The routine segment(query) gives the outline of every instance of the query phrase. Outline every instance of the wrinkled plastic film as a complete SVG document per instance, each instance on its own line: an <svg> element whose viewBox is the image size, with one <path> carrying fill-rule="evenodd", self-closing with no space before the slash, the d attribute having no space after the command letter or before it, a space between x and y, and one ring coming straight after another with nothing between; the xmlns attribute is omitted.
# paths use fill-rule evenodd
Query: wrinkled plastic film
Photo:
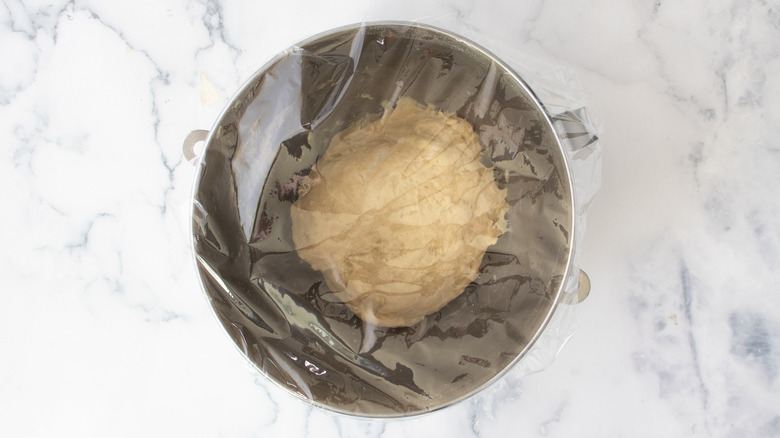
<svg viewBox="0 0 780 438"><path fill-rule="evenodd" d="M553 119L555 129L567 158L573 182L575 211L575 235L573 240L572 266L562 292L561 303L566 304L557 308L546 328L531 348L500 383L480 395L480 400L488 404L492 393L504 387L515 385L517 380L523 376L541 371L550 365L568 340L575 334L578 322L577 311L580 259L580 248L585 234L587 222L587 212L601 185L601 149L599 143L601 128L597 120L593 120L588 110L588 95L573 72L547 56L518 49L515 45L487 36L481 31L456 20L432 20L433 25L444 26L487 47L522 77Z"/></svg>
<svg viewBox="0 0 780 438"><path fill-rule="evenodd" d="M195 192L193 222L196 256L204 288L222 324L244 355L271 380L307 401L336 411L359 415L387 417L417 414L447 406L481 390L509 370L522 374L546 367L576 326L574 300L579 270L576 249L584 227L584 211L597 186L578 189L578 177L597 181L598 144L580 100L565 101L566 93L549 93L556 99L543 103L552 117L548 118L534 97L513 72L525 73L451 34L422 26L392 23L355 26L320 35L280 54L247 83L217 122L203 155ZM479 260L478 276L452 301L410 326L386 327L363 321L328 284L326 268L314 269L296 249L290 210L316 179L316 165L338 133L362 121L379 119L401 99L408 99L469 121L482 148L480 161L493 172L496 184L506 193L508 228Z"/></svg>

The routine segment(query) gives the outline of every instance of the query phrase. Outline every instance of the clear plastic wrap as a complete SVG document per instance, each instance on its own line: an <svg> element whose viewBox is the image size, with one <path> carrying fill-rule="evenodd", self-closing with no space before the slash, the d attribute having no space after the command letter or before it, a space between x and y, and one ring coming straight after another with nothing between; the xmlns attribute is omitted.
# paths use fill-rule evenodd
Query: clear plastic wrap
<svg viewBox="0 0 780 438"><path fill-rule="evenodd" d="M510 53L495 56L471 42L443 30L412 23L370 23L341 28L310 39L281 53L251 78L220 117L207 139L194 191L193 228L195 256L202 283L218 317L240 350L265 376L301 398L334 411L363 416L392 417L417 414L448 406L479 391L509 371L518 376L545 367L573 332L579 273L577 250L585 223L585 210L598 186L599 153L596 137L577 94L557 87L548 72L533 71L543 65ZM480 142L482 165L491 170L496 184L506 193L508 228L478 261L478 276L450 302L411 326L385 327L361 320L332 288L334 283L304 260L294 243L291 207L317 182L316 165L338 133L362 121L382 119L404 97L468 121Z"/></svg>

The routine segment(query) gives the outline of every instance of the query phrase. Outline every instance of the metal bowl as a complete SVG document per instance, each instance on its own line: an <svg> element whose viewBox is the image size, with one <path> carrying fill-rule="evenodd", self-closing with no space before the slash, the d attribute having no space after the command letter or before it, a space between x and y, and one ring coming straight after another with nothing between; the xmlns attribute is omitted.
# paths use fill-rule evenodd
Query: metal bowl
<svg viewBox="0 0 780 438"><path fill-rule="evenodd" d="M218 318L241 352L269 379L304 400L334 411L360 416L393 417L419 414L447 406L472 395L498 378L523 356L543 331L560 300L564 280L572 274L572 248L575 215L569 166L551 119L525 82L502 61L469 41L439 29L408 23L371 23L340 28L309 39L284 52L260 69L234 97L207 137L194 189L192 224L195 257L202 284ZM494 168L498 186L507 189L509 231L484 255L479 277L456 299L415 326L389 329L367 325L330 294L321 276L298 257L291 240L289 207L296 194L298 180L326 149L330 138L348 124L376 113L403 95L465 118L474 126L484 150L483 163Z"/></svg>

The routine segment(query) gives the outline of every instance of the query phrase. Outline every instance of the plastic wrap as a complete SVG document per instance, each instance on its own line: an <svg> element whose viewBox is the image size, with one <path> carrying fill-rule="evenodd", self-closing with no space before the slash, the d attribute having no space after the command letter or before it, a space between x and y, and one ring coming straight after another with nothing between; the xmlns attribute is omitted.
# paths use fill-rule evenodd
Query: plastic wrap
<svg viewBox="0 0 780 438"><path fill-rule="evenodd" d="M409 23L371 23L341 28L312 38L280 54L252 77L221 116L207 138L194 191L193 225L194 253L204 289L221 323L244 355L268 378L301 398L334 411L363 416L390 417L418 414L447 406L476 393L514 367L513 376L544 368L573 332L579 266L577 252L585 220L584 212L598 185L598 149L595 134L575 93L558 92L547 74L528 73L539 80L538 88L527 87L521 56L495 57L480 47L446 31ZM312 174L335 134L361 121L379 119L405 97L470 122L482 148L480 162L492 171L496 183L506 194L508 228L479 260L479 273L450 303L411 326L383 327L362 320L330 288L322 273L302 259L294 244L290 208L312 185Z"/></svg>

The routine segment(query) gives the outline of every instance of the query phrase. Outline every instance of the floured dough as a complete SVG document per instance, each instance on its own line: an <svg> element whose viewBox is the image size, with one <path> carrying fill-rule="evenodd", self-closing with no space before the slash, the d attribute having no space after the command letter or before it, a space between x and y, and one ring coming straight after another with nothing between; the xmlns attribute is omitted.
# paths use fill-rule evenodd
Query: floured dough
<svg viewBox="0 0 780 438"><path fill-rule="evenodd" d="M364 321L387 327L410 326L438 310L461 293L476 276L485 250L505 231L505 191L498 188L490 170L480 162L481 147L471 125L465 120L403 98L390 114L377 121L360 123L337 134L314 168L291 209L293 241L300 257L323 274L329 288Z"/></svg>

